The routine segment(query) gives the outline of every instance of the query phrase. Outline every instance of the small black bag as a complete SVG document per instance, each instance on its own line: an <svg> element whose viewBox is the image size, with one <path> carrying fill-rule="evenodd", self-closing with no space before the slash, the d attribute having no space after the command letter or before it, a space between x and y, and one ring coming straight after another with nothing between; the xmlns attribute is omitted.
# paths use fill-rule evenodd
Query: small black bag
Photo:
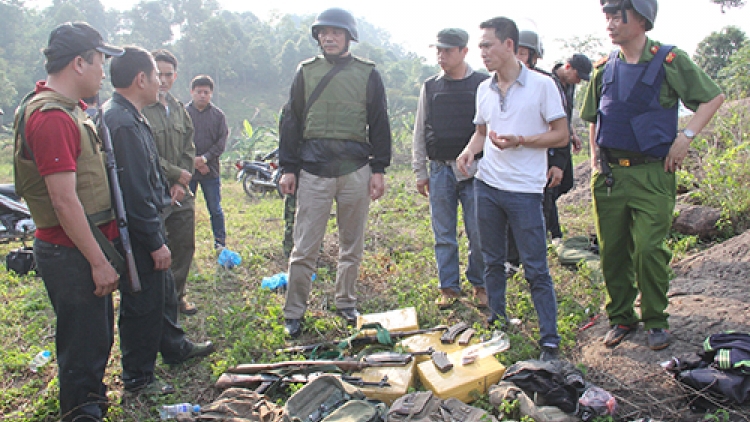
<svg viewBox="0 0 750 422"><path fill-rule="evenodd" d="M32 247L25 246L9 252L6 257L6 269L9 271L13 271L20 275L25 275L36 268Z"/></svg>

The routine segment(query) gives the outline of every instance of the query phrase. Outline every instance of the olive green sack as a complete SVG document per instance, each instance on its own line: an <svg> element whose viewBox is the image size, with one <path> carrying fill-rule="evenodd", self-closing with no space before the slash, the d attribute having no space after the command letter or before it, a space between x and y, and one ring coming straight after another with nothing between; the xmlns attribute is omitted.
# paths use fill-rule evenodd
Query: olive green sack
<svg viewBox="0 0 750 422"><path fill-rule="evenodd" d="M360 389L345 382L333 375L322 375L305 385L288 399L284 407L284 422L383 422L387 410L385 403L367 399Z"/></svg>

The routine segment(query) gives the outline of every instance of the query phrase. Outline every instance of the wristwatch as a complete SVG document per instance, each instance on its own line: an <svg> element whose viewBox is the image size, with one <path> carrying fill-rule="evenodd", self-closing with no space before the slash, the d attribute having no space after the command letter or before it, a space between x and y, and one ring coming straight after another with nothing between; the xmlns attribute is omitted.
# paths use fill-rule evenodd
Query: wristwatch
<svg viewBox="0 0 750 422"><path fill-rule="evenodd" d="M690 140L692 140L695 138L696 134L692 130L685 128L687 129L683 129L682 132L685 136L687 138Z"/></svg>
<svg viewBox="0 0 750 422"><path fill-rule="evenodd" d="M205 156L201 156L203 163L206 164L207 162L207 158Z"/></svg>

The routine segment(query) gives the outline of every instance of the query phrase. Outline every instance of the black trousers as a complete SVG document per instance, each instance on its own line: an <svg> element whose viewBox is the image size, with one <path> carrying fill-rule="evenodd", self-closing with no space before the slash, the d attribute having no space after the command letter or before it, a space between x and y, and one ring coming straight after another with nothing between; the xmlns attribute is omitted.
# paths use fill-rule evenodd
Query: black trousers
<svg viewBox="0 0 750 422"><path fill-rule="evenodd" d="M160 348L164 318L166 281L168 271L153 271L154 264L149 252L139 244L133 243L133 249L142 289L140 292L134 293L129 289L125 280L121 284L121 297L119 321L120 346L122 354L122 379L125 389L133 389L154 381L154 370L156 358Z"/></svg>
<svg viewBox="0 0 750 422"><path fill-rule="evenodd" d="M94 295L94 284L90 265L78 249L56 245L37 239L34 243L35 259L57 318L57 324L55 337L57 362L59 369L60 395L60 408L63 421L82 420L102 420L102 408L106 403L106 387L102 382L114 338L114 314L111 294L101 298Z"/></svg>
<svg viewBox="0 0 750 422"><path fill-rule="evenodd" d="M181 362L188 354L192 350L193 344L186 337L186 333L178 321L180 301L172 271L166 271L164 287L165 293L162 332L159 351L165 364L175 364Z"/></svg>

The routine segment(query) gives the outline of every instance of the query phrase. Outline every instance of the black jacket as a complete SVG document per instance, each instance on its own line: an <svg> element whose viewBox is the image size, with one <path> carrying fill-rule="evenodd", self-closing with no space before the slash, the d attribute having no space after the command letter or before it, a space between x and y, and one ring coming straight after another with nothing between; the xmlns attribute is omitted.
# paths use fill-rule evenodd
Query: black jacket
<svg viewBox="0 0 750 422"><path fill-rule="evenodd" d="M135 106L120 94L114 93L112 98L103 105L104 120L110 132L118 170L119 183L122 191L130 235L133 241L134 246L139 245L151 253L166 243L160 211L171 203L169 194L167 180L162 171L157 150L150 127Z"/></svg>

